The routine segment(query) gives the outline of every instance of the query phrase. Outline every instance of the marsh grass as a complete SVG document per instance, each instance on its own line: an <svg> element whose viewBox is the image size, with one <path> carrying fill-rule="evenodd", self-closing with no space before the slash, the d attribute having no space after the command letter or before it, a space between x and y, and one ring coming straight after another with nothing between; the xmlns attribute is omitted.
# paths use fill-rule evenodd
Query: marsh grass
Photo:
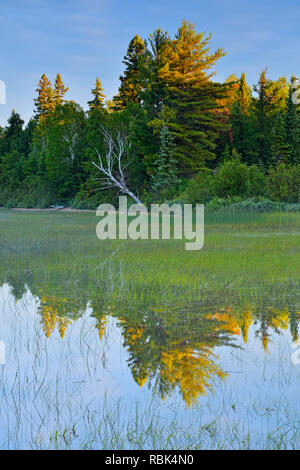
<svg viewBox="0 0 300 470"><path fill-rule="evenodd" d="M25 213L0 210L1 289L0 306L2 327L1 338L7 345L7 364L1 367L0 400L0 448L68 449L73 448L102 449L248 449L299 448L300 411L297 401L297 385L300 379L298 370L290 362L290 339L286 331L280 337L280 324L273 327L269 353L257 348L257 338L278 312L288 312L290 331L296 333L300 308L299 235L300 213L241 214L211 213L205 217L205 246L200 252L185 252L184 241L173 240L123 241L115 240L99 241L94 230L98 219L91 213ZM186 338L195 343L202 341L219 355L221 364L230 377L223 380L213 379L213 389L189 408L183 403L180 394L174 391L163 399L150 388L135 386L133 396L124 393L131 374L125 376L123 392L117 389L119 369L113 369L113 357L121 355L123 367L131 367L132 359L143 360L143 356L131 356L133 346L126 336L131 327L145 322L150 339L138 344L135 354L148 344L145 354L155 359L168 347L180 348ZM216 323L205 321L206 315L231 308L233 318L239 321L245 309L251 309L254 321L250 329L250 345L238 344L231 331L224 331L220 337L211 329ZM44 305L57 306L58 314L72 321L62 340L56 330L47 338L41 322L40 309ZM95 325L104 312L109 319L101 342ZM114 348L118 343L120 348L116 354ZM115 383L110 383L113 370Z"/></svg>

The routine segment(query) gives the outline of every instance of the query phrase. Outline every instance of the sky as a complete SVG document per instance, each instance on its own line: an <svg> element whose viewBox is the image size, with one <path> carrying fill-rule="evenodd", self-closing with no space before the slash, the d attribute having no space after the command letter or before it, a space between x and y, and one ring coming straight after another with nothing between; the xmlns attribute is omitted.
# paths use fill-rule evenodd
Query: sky
<svg viewBox="0 0 300 470"><path fill-rule="evenodd" d="M13 108L27 121L33 113L35 90L43 72L53 81L57 72L61 73L63 81L70 89L66 97L74 100L86 108L97 74L102 82L105 96L109 99L118 91L119 77L123 70L122 60L130 40L136 33L145 38L158 27L168 31L173 37L183 18L195 24L197 31L212 33L211 48L223 47L227 53L216 65L217 79L221 81L232 73L239 75L245 71L248 84L256 84L260 70L268 66L270 78L276 79L280 76L300 75L299 53L300 47L299 21L300 17L300 0L292 0L193 0L45 0L0 0L0 79L6 83L6 104L0 104L0 125L4 126Z"/></svg>

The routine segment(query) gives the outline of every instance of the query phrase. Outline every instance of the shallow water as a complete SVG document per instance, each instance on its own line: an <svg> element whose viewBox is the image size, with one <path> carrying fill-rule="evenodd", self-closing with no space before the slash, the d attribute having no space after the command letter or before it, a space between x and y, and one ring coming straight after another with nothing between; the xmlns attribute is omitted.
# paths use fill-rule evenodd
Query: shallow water
<svg viewBox="0 0 300 470"><path fill-rule="evenodd" d="M175 417L184 426L209 425L216 420L223 430L229 428L231 433L237 421L255 435L276 429L284 424L289 417L295 425L295 416L300 416L299 402L300 364L293 364L292 354L299 351L294 360L300 358L300 346L293 348L292 335L287 328L286 317L282 318L282 326L268 338L268 346L263 347L262 338L257 336L258 327L250 324L246 343L237 324L231 325L230 345L219 345L213 347L209 339L206 343L201 330L201 347L189 349L187 337L184 345L179 343L167 349L162 346L165 355L150 372L157 377L140 378L140 362L135 366L140 349L134 349L137 332L108 314L104 328L101 332L89 306L81 317L69 324L64 332L58 323L52 322L50 335L41 316L41 300L32 296L29 290L16 302L11 289L6 283L0 290L0 305L1 339L6 343L6 364L1 366L1 420L0 432L1 448L54 447L57 433L61 440L60 446L77 448L89 440L87 436L91 432L89 418L109 414L110 407L118 407L118 426L123 430L135 409L156 411L164 422L172 421ZM220 329L230 317L225 312L220 320ZM155 390L161 373L164 378ZM205 385L205 380L212 385L209 390ZM155 361L155 357L147 357L147 361ZM145 355L154 350L145 348ZM99 445L97 441L91 443L91 447Z"/></svg>
<svg viewBox="0 0 300 470"><path fill-rule="evenodd" d="M299 238L280 227L249 238L249 230L236 230L225 236L216 232L207 235L206 251L193 256L183 252L178 256L179 244L159 246L120 244L93 245L89 240L93 219L83 228L83 218L53 219L57 224L49 236L49 229L36 233L30 225L12 236L12 232L2 231L0 283L0 340L6 344L5 364L0 365L0 448L300 448L300 347L297 343L300 314L299 290ZM76 246L64 238L70 223L77 229ZM252 239L245 245L237 245L237 237ZM245 262L248 251L252 256Z"/></svg>

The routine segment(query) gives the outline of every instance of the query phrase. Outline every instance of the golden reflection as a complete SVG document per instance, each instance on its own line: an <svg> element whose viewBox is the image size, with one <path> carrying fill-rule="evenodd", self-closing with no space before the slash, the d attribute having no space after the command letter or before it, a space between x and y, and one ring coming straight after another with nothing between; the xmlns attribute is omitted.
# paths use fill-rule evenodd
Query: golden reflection
<svg viewBox="0 0 300 470"><path fill-rule="evenodd" d="M118 324L122 331L123 343L129 354L128 364L134 379L140 387L148 385L163 399L172 393L177 389L187 406L196 402L199 396L205 394L207 390L212 390L215 379L224 379L227 375L217 363L218 359L214 352L214 347L229 344L237 346L234 342L235 338L242 338L243 342L247 344L251 324L256 337L260 339L264 351L268 352L271 333L279 333L289 328L294 341L298 336L298 327L300 312L287 309L276 309L268 306L252 308L248 306L242 310L234 307L220 308L213 313L191 313L185 317L173 310L169 313L162 308L156 308L149 316L143 315L142 321L132 320L133 314L129 312L127 316L122 314L116 314L117 308L110 305L97 308L97 301L90 303L95 321L95 327L98 332L100 340L103 339L110 316L117 318ZM67 312L73 312L72 303L63 298L48 297L44 296L41 300L39 308L43 327L46 337L50 337L56 326L62 339L71 321Z"/></svg>
<svg viewBox="0 0 300 470"><path fill-rule="evenodd" d="M63 339L65 335L66 330L69 324L71 324L71 320L65 316L61 316L59 307L62 302L66 302L66 299L60 299L60 300L49 297L42 296L39 311L41 315L42 326L45 333L46 337L50 337L54 330L56 325L57 326L61 339Z"/></svg>

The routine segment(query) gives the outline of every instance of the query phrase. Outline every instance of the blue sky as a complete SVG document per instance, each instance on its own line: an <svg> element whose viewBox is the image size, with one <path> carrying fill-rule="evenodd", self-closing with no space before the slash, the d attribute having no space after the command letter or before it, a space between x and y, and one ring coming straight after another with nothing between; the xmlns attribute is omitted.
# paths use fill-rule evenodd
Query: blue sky
<svg viewBox="0 0 300 470"><path fill-rule="evenodd" d="M70 87L68 97L75 100L85 108L97 74L100 78L107 98L111 98L118 88L118 78L122 71L122 60L130 40L136 33L145 38L156 28L161 27L173 35L184 18L195 24L197 30L212 33L212 48L223 47L228 54L217 63L217 78L222 80L231 73L241 74L244 70L248 83L254 84L262 68L269 65L269 76L274 79L283 76L300 75L299 55L300 45L299 25L300 1L258 0L152 0L148 1L94 0L0 0L0 79L5 81L7 88L7 105L0 105L0 125L4 125L13 107L27 121L33 110L33 100L38 80L44 72L52 80L59 71L66 85Z"/></svg>

